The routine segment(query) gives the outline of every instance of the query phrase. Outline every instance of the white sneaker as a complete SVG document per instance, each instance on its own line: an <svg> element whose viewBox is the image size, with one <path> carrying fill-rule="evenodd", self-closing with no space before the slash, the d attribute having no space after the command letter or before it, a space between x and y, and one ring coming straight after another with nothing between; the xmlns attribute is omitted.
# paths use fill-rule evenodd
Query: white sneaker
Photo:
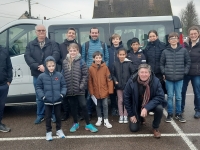
<svg viewBox="0 0 200 150"><path fill-rule="evenodd" d="M108 128L112 128L112 126L109 122L108 119L104 119L104 126L106 126Z"/></svg>
<svg viewBox="0 0 200 150"><path fill-rule="evenodd" d="M149 112L149 115L154 115L154 112Z"/></svg>
<svg viewBox="0 0 200 150"><path fill-rule="evenodd" d="M125 116L124 117L123 123L128 123L128 118L129 117Z"/></svg>
<svg viewBox="0 0 200 150"><path fill-rule="evenodd" d="M102 117L98 117L98 120L95 125L97 126L101 126L102 122Z"/></svg>
<svg viewBox="0 0 200 150"><path fill-rule="evenodd" d="M124 119L123 116L120 116L119 119L119 123L123 123Z"/></svg>
<svg viewBox="0 0 200 150"><path fill-rule="evenodd" d="M52 132L47 132L46 135L46 140L48 141L52 141L53 140L52 136Z"/></svg>
<svg viewBox="0 0 200 150"><path fill-rule="evenodd" d="M62 130L61 129L56 131L56 135L60 138L65 138L65 136Z"/></svg>

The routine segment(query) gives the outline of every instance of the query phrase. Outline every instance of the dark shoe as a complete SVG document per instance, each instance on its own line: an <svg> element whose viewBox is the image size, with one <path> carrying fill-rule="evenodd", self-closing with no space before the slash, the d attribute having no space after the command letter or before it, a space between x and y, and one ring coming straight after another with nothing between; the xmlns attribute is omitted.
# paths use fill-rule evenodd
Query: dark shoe
<svg viewBox="0 0 200 150"><path fill-rule="evenodd" d="M168 114L167 119L166 117L165 122L170 123L172 120L173 115L172 114Z"/></svg>
<svg viewBox="0 0 200 150"><path fill-rule="evenodd" d="M116 109L112 109L112 116L118 116L118 110Z"/></svg>
<svg viewBox="0 0 200 150"><path fill-rule="evenodd" d="M195 118L197 119L200 118L200 111L195 111L194 119Z"/></svg>
<svg viewBox="0 0 200 150"><path fill-rule="evenodd" d="M61 116L61 121L66 121L69 117L69 115L63 114L62 118Z"/></svg>
<svg viewBox="0 0 200 150"><path fill-rule="evenodd" d="M175 117L179 122L185 123L186 121L182 116L181 114L176 114Z"/></svg>
<svg viewBox="0 0 200 150"><path fill-rule="evenodd" d="M11 130L11 129L7 127L3 124L0 124L0 131L3 132L10 132Z"/></svg>
<svg viewBox="0 0 200 150"><path fill-rule="evenodd" d="M43 120L44 122L44 116L43 118L37 117L34 123L36 124L40 124Z"/></svg>
<svg viewBox="0 0 200 150"><path fill-rule="evenodd" d="M155 138L160 138L161 136L161 134L159 130L157 129L153 129L153 133Z"/></svg>

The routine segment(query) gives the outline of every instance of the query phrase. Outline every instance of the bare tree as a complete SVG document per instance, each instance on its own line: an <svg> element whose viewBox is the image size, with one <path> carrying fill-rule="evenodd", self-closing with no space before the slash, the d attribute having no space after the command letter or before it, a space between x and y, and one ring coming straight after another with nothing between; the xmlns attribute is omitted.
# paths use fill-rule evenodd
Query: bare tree
<svg viewBox="0 0 200 150"><path fill-rule="evenodd" d="M183 33L187 35L187 32L190 27L194 25L198 25L199 21L198 18L198 14L196 10L195 5L193 2L194 1L190 1L189 3L188 1L186 8L181 10L180 15L181 22L183 29Z"/></svg>

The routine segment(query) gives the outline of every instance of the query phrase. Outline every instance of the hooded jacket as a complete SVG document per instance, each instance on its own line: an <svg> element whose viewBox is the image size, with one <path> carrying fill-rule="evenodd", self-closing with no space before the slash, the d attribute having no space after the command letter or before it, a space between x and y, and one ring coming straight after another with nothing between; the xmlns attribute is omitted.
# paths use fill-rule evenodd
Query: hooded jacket
<svg viewBox="0 0 200 150"><path fill-rule="evenodd" d="M67 90L68 88L67 95L67 96L84 95L85 95L85 90L87 89L88 75L88 70L87 66L83 60L81 60L81 56L79 53L70 65L70 56L68 53L65 60L64 58L63 65L63 73L65 80L67 84Z"/></svg>
<svg viewBox="0 0 200 150"><path fill-rule="evenodd" d="M198 39L196 43L197 44L192 47L191 46L192 44L190 40L189 42L189 40L184 43L185 47L188 51L190 56L191 62L190 70L189 71L188 75L192 75L199 76L200 74L200 39Z"/></svg>
<svg viewBox="0 0 200 150"><path fill-rule="evenodd" d="M3 85L7 84L7 82L11 83L12 82L13 74L12 69L12 65L9 54L9 51L0 46L0 86Z"/></svg>
<svg viewBox="0 0 200 150"><path fill-rule="evenodd" d="M45 72L39 75L38 79L37 80L36 89L37 95L38 93L39 98L43 99L45 104L48 105L53 105L60 104L62 99L66 94L67 90L66 85L66 83L62 74L54 70L53 73L49 72L48 67L47 69L46 62L49 61L54 61L55 65L56 64L55 60L52 56L48 56L45 60Z"/></svg>
<svg viewBox="0 0 200 150"><path fill-rule="evenodd" d="M188 51L184 48L182 48L179 44L176 49L174 49L170 46L167 47L162 53L160 61L160 66L162 74L165 75L165 79L171 81L176 81L183 80L185 74L186 75L187 75L190 67L191 62Z"/></svg>
<svg viewBox="0 0 200 150"><path fill-rule="evenodd" d="M139 95L137 77L138 79L138 73L136 72L128 81L123 92L123 98L125 107L128 113L128 115L129 117L136 116L136 118L139 118L140 114L138 111L141 106L137 105L139 104ZM156 106L161 105L166 108L167 102L164 98L164 93L160 82L158 78L155 76L153 72L152 71L150 78L149 87L150 85L150 97L149 102L143 107L146 108L148 112L149 111L155 108Z"/></svg>
<svg viewBox="0 0 200 150"><path fill-rule="evenodd" d="M108 97L110 95L108 94L113 94L113 89L114 91L113 85L113 81L111 80L111 76L108 68L104 62L101 63L103 64L98 65L94 63L93 62L89 69L89 83L88 81L89 86L88 86L90 94L95 96L98 99L103 99Z"/></svg>
<svg viewBox="0 0 200 150"><path fill-rule="evenodd" d="M133 63L129 60L130 59L125 58L124 62L120 62L119 60L115 62L114 62L111 74L112 74L113 82L114 80L115 88L118 90L122 90L124 89L126 84L128 80L135 70ZM118 82L118 84L115 83Z"/></svg>

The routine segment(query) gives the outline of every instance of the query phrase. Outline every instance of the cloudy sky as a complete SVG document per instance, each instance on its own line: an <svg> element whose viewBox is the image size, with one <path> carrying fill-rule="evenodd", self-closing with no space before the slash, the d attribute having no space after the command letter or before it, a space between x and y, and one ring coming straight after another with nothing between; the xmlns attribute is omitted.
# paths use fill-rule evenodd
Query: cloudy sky
<svg viewBox="0 0 200 150"><path fill-rule="evenodd" d="M94 0L31 0L32 6L31 4L31 8L32 16L43 18L45 16L48 18L52 18L57 16L64 15L56 18L73 18L78 19L81 13L82 18L92 18L93 14L93 12ZM7 23L17 19L26 11L28 11L28 4L27 0L0 0L0 27L6 24ZM171 2L173 14L179 16L180 11L181 9L186 7L187 2L191 0L170 0ZM193 0L196 6L196 10L198 11L199 19L200 21L200 0Z"/></svg>

